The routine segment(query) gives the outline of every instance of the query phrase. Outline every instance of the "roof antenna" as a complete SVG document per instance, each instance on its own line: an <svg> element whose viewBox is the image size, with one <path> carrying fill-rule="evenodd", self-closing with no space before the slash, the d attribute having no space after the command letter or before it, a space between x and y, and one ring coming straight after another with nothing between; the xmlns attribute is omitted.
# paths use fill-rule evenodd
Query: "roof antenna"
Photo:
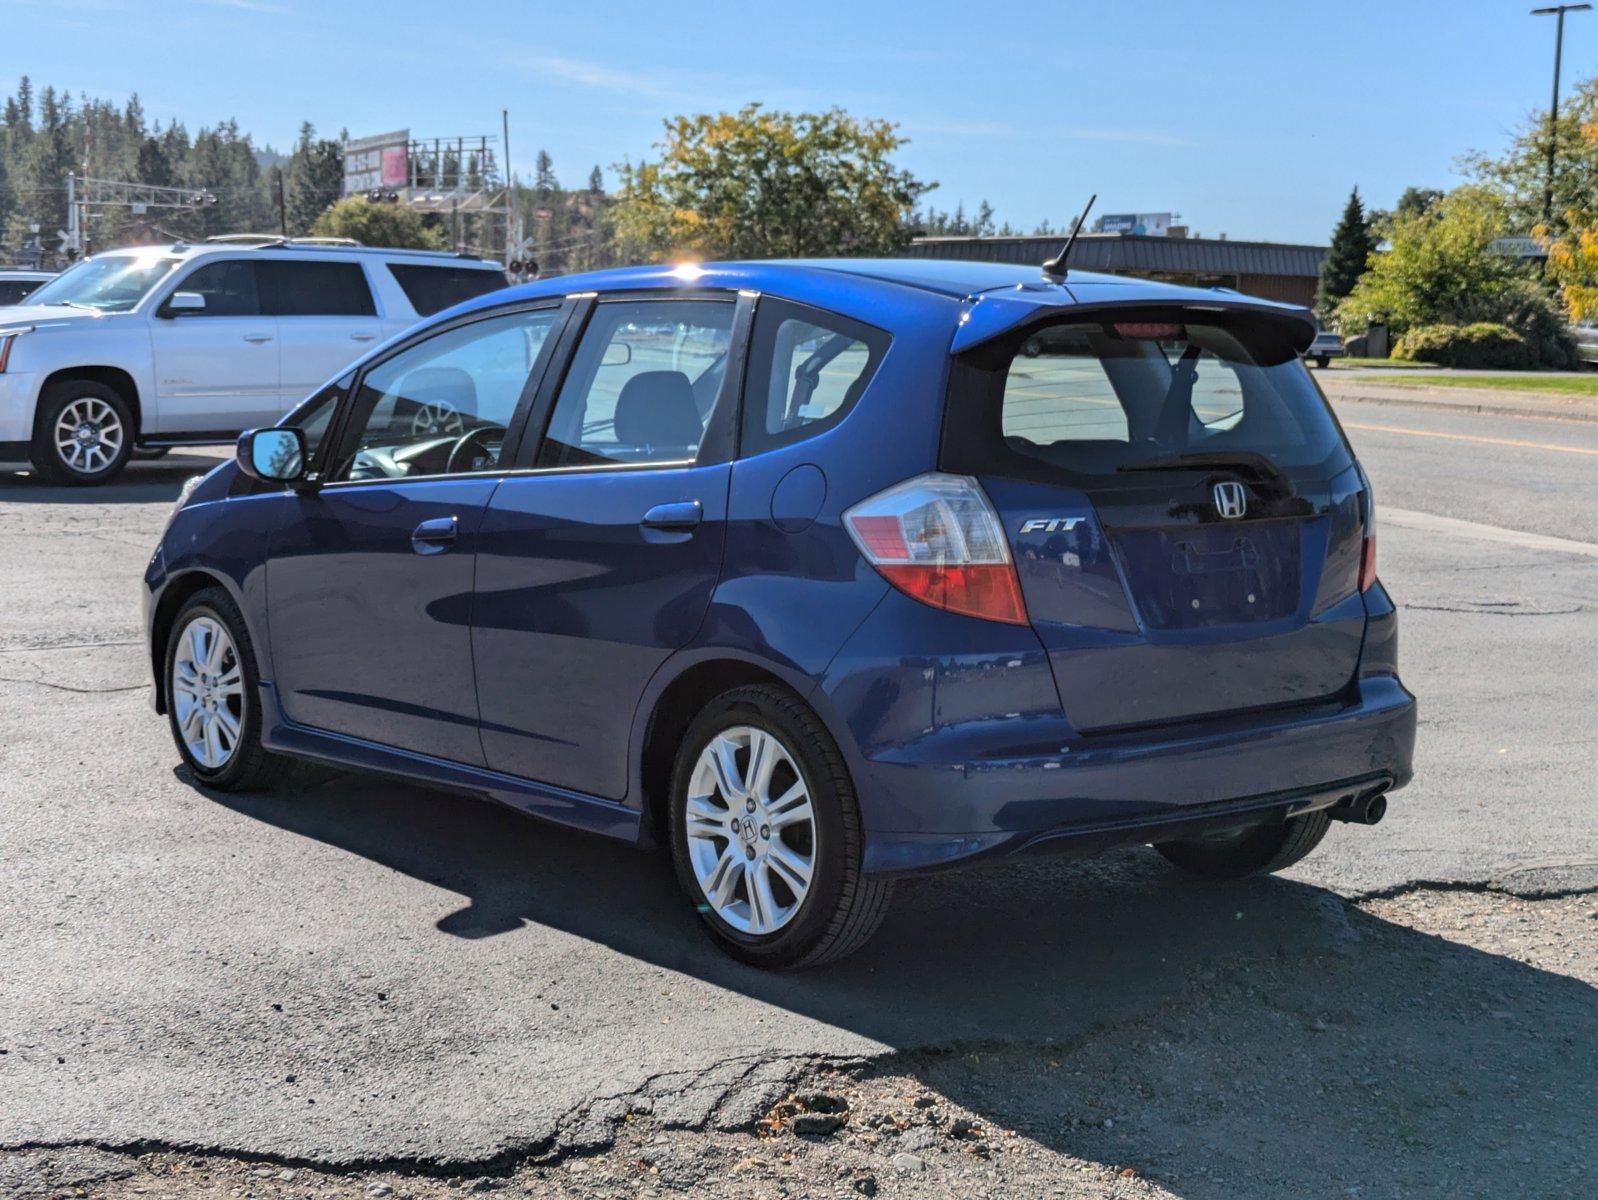
<svg viewBox="0 0 1598 1200"><path fill-rule="evenodd" d="M1076 222L1067 240L1058 255L1042 264L1043 273L1051 280L1057 282L1063 281L1067 275L1067 259L1086 219L1096 200L1096 192L1090 198Z"/></svg>

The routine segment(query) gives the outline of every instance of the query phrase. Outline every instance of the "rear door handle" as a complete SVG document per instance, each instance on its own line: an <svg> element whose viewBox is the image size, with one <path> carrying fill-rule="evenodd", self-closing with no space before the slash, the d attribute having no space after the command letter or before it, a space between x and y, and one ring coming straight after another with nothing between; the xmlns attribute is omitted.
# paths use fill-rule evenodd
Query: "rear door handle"
<svg viewBox="0 0 1598 1200"><path fill-rule="evenodd" d="M649 509L642 518L641 525L647 529L678 531L690 531L701 523L703 516L702 504L697 500L658 504Z"/></svg>
<svg viewBox="0 0 1598 1200"><path fill-rule="evenodd" d="M255 344L259 344L271 341L272 339L271 335L261 334L250 334L243 336L243 340L249 343Z"/></svg>
<svg viewBox="0 0 1598 1200"><path fill-rule="evenodd" d="M435 518L424 521L417 526L411 536L413 549L420 554L435 554L443 551L457 538L458 518L452 515L445 517Z"/></svg>
<svg viewBox="0 0 1598 1200"><path fill-rule="evenodd" d="M353 333L349 335L351 339L360 342L368 342L376 339L377 334L367 333Z"/></svg>

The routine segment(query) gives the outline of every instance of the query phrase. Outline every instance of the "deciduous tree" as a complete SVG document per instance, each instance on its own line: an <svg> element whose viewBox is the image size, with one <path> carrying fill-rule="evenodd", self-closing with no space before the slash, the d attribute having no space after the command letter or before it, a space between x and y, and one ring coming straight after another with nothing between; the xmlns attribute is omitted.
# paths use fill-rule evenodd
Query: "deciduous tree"
<svg viewBox="0 0 1598 1200"><path fill-rule="evenodd" d="M819 113L769 111L750 103L735 113L701 114L668 120L659 160L619 165L618 201L610 216L624 256L657 260L683 254L704 257L762 257L891 253L909 241L905 219L930 186L893 162L893 154L907 143L891 122L856 118L837 108Z"/></svg>
<svg viewBox="0 0 1598 1200"><path fill-rule="evenodd" d="M315 236L352 238L365 245L395 248L446 249L446 240L440 231L427 225L421 214L402 204L369 201L362 195L339 200L317 217L310 230Z"/></svg>

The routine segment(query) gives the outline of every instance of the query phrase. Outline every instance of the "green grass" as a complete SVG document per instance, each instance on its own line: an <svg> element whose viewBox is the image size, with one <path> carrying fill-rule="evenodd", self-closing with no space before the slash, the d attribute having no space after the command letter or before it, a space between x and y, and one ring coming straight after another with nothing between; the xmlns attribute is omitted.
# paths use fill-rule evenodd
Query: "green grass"
<svg viewBox="0 0 1598 1200"><path fill-rule="evenodd" d="M1586 397L1598 397L1598 374L1526 374L1425 375L1421 377L1400 375L1361 375L1364 380L1440 387L1559 394Z"/></svg>
<svg viewBox="0 0 1598 1200"><path fill-rule="evenodd" d="M1374 367L1405 370L1416 369L1428 369L1427 364L1380 358L1356 357L1344 357L1332 359L1333 368L1340 365L1363 367Z"/></svg>

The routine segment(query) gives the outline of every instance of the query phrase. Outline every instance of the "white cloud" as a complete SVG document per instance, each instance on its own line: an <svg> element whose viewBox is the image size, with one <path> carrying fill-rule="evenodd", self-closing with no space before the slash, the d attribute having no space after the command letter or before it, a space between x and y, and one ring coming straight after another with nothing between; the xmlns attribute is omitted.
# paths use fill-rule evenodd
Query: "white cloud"
<svg viewBox="0 0 1598 1200"><path fill-rule="evenodd" d="M1054 135L1076 140L1173 147L1188 147L1196 144L1176 135L1160 131L1097 127L1068 127L1054 130Z"/></svg>

